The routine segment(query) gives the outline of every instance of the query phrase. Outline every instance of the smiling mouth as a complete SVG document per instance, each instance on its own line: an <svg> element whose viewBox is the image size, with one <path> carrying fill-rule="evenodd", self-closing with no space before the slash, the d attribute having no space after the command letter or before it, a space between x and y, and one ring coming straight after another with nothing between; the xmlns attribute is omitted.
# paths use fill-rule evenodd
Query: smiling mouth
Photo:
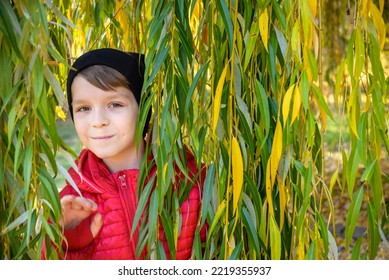
<svg viewBox="0 0 389 280"><path fill-rule="evenodd" d="M107 140L113 137L112 135L108 136L104 136L90 137L94 140Z"/></svg>

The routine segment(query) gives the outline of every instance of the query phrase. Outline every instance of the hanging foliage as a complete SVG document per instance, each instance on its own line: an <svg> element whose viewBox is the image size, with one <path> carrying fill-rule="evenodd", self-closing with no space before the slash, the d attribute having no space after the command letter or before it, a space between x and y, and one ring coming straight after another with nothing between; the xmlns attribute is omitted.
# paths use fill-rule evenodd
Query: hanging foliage
<svg viewBox="0 0 389 280"><path fill-rule="evenodd" d="M171 255L174 256L180 220L176 207L186 194L172 189L176 164L186 174L185 159L182 152L185 147L192 151L200 168L204 163L206 171L197 233L207 224L207 237L203 243L197 235L192 250L192 259L335 259L339 257L336 241L334 201L336 188L346 193L350 203L345 220L345 246L353 258L379 258L379 246L388 246L388 210L380 159L389 153L388 116L388 79L381 62L387 37L383 17L384 1L349 1L349 13L353 20L342 29L347 45L344 52L336 52L336 66L325 58L332 45L339 46L342 41L337 37L330 43L324 23L331 7L323 6L323 0L279 1L275 0L241 1L220 0L150 1L75 1L71 0L43 1L0 1L0 64L4 77L0 82L1 149L0 176L0 259L39 259L43 250L49 259L60 258L60 246L63 237L58 225L61 212L55 176L70 178L58 158L59 153L67 155L70 165L76 155L58 135L55 122L67 112L64 89L66 74L75 57L88 50L103 47L143 52L146 56L146 76L140 121L146 121L148 108L152 108L150 148L146 153L153 153L156 160L155 188L150 184L143 186L147 168L141 169L139 189L139 204L135 221L141 224L138 252L147 245L150 259L165 259L164 251L158 240L158 228L161 224L165 229ZM349 140L338 137L342 161L332 174L326 174L325 164L329 149L325 144L325 136L329 123L347 123ZM368 212L366 238L354 243L353 236L363 204ZM140 212L147 218L148 224L142 220ZM143 137L140 128L136 138Z"/></svg>

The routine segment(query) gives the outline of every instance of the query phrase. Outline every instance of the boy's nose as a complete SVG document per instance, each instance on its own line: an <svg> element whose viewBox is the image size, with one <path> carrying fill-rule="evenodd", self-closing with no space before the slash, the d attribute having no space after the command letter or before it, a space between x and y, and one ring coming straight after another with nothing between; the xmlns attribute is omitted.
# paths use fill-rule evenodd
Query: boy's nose
<svg viewBox="0 0 389 280"><path fill-rule="evenodd" d="M99 110L95 110L93 115L92 124L95 127L100 127L105 126L109 124L109 119L106 115L103 110L97 109Z"/></svg>

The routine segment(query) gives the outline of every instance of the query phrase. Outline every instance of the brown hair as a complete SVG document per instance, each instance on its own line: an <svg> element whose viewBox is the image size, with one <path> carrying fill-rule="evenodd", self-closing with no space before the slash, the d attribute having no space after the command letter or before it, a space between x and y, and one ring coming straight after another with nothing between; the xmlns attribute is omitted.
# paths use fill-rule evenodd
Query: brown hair
<svg viewBox="0 0 389 280"><path fill-rule="evenodd" d="M131 90L132 92L131 86L126 78L118 71L108 66L102 65L92 65L82 70L79 74L81 76L94 86L102 90L106 91L113 90L116 88L121 86Z"/></svg>

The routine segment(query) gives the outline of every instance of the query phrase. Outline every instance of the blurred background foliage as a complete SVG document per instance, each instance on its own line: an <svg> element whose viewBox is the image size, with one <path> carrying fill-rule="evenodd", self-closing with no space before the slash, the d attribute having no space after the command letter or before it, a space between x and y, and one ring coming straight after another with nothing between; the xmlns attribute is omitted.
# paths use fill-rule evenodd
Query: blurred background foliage
<svg viewBox="0 0 389 280"><path fill-rule="evenodd" d="M151 259L163 259L165 255L158 240L158 226L162 223L173 258L180 220L177 206L187 193L171 189L175 164L186 174L183 152L185 145L193 152L200 166L204 162L207 173L203 190L201 214L198 230L207 222L209 231L204 245L196 238L192 252L193 259L388 259L389 164L388 59L388 28L389 8L385 0L333 1L311 0L290 1L264 0L183 0L82 1L70 0L1 0L0 5L0 100L1 151L0 172L0 259L41 259L42 248L46 247L45 258L56 259L62 254L52 244L60 245L63 237L57 223L61 213L58 192L80 148L67 116L65 93L66 74L75 57L89 50L102 47L110 47L146 53L146 76L140 121L144 122L148 108L153 108L149 152L155 155L158 169L155 189L139 186L140 202L137 213L145 212L149 223L142 223L138 249L148 246ZM140 184L145 180L147 166L141 169ZM139 129L138 140L143 132Z"/></svg>

